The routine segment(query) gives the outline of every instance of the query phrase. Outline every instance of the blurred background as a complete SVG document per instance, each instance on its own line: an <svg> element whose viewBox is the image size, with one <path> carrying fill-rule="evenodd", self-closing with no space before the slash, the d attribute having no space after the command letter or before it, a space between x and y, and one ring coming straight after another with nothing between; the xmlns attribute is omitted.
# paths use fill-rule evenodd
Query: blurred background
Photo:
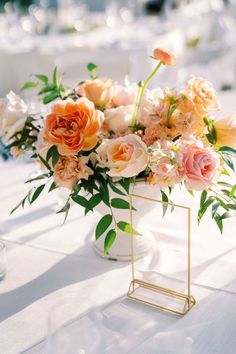
<svg viewBox="0 0 236 354"><path fill-rule="evenodd" d="M156 46L160 46L175 52L178 58L176 67L163 69L152 85L171 86L181 85L189 78L190 74L203 76L212 81L217 90L234 90L236 86L236 52L235 48L236 40L235 32L236 28L236 0L52 0L14 0L10 1L0 0L0 75L1 79L0 96L4 95L11 89L18 92L25 81L34 73L42 73L49 74L56 65L61 72L65 73L64 80L66 84L74 85L87 77L86 66L87 62L94 62L100 66L100 76L110 76L122 83L127 75L131 82L143 79L155 64L149 57Z"/></svg>

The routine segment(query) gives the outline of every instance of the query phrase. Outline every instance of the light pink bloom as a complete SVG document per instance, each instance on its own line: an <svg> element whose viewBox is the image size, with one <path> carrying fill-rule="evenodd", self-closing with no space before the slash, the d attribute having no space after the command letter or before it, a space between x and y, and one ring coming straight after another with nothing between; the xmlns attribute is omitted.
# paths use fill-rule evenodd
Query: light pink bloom
<svg viewBox="0 0 236 354"><path fill-rule="evenodd" d="M135 103L136 98L138 89L137 84L125 87L120 85L113 86L113 95L112 100L113 104L115 107L124 106L130 105Z"/></svg>
<svg viewBox="0 0 236 354"><path fill-rule="evenodd" d="M201 191L210 188L216 181L219 175L220 163L220 158L218 154L214 150L209 147L204 147L202 141L196 142L183 139L183 160L185 168L185 178L188 189Z"/></svg>

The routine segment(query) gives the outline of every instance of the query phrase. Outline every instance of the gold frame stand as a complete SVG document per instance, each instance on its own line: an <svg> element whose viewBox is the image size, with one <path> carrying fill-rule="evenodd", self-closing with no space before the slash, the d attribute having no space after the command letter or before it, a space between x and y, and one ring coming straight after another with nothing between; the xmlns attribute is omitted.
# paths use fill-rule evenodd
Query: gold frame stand
<svg viewBox="0 0 236 354"><path fill-rule="evenodd" d="M140 195L131 194L129 195L130 207L130 223L133 230L133 210L132 206L133 202L133 198L137 198L169 206L184 209L187 211L187 217L188 221L187 228L188 239L187 266L187 294L182 293L147 282L139 279L135 277L135 266L134 261L135 257L134 252L134 235L132 232L131 236L132 278L127 295L129 299L139 302L144 304L164 311L170 313L180 316L182 316L189 312L196 303L195 298L191 294L191 209L185 206L153 199L145 197ZM137 295L136 292L138 288L142 288L151 292L157 293L183 302L183 310L179 311L175 309L158 304L149 300L145 300Z"/></svg>

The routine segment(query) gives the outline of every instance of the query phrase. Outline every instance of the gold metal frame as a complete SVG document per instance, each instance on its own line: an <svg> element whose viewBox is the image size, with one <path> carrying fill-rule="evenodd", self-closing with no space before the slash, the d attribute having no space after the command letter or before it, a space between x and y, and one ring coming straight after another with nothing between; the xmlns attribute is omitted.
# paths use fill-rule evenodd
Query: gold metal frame
<svg viewBox="0 0 236 354"><path fill-rule="evenodd" d="M196 301L191 294L191 209L185 206L167 202L145 197L140 195L131 194L129 195L130 209L130 223L133 229L133 210L132 206L133 198L138 198L158 203L164 205L168 205L186 210L187 212L188 225L187 229L188 239L188 243L187 268L188 266L187 275L187 281L188 285L187 290L187 294L177 292L171 289L164 288L148 282L135 278L134 255L134 235L132 232L131 237L132 275L132 279L127 295L130 299L162 310L176 315L182 316L189 312L196 303ZM178 311L169 307L166 307L150 301L145 300L141 298L135 294L138 288L143 288L156 293L164 295L168 297L176 299L184 302L183 311Z"/></svg>

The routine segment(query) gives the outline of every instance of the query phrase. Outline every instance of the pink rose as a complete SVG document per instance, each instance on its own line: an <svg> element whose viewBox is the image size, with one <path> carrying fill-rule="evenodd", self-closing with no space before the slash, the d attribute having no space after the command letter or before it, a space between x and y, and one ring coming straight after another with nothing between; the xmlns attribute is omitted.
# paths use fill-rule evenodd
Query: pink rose
<svg viewBox="0 0 236 354"><path fill-rule="evenodd" d="M108 167L109 169L108 175L112 177L127 177L125 178L136 176L141 172L147 167L148 159L147 147L138 135L130 134L116 139L108 140L103 144L98 147L97 151L97 155L99 166L104 167Z"/></svg>
<svg viewBox="0 0 236 354"><path fill-rule="evenodd" d="M188 188L192 190L196 190L201 191L210 188L216 180L219 174L220 162L220 158L218 154L209 147L207 148L199 146L200 145L196 143L192 143L187 142L187 143L183 149L184 151L183 156L183 160L185 168L185 178Z"/></svg>

